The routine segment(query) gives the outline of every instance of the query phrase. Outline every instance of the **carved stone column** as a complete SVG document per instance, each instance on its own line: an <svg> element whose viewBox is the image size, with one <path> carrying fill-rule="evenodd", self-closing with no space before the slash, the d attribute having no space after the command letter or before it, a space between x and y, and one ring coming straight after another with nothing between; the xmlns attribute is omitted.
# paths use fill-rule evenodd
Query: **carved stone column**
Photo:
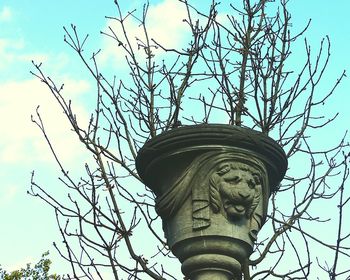
<svg viewBox="0 0 350 280"><path fill-rule="evenodd" d="M218 280L241 279L241 265L250 255L259 230L265 222L269 197L283 178L287 168L287 158L281 147L272 139L256 131L227 125L200 125L183 127L166 132L148 141L139 152L136 162L137 170L144 182L156 195L156 210L163 220L163 229L169 246L174 254L182 262L182 272L192 280Z"/></svg>

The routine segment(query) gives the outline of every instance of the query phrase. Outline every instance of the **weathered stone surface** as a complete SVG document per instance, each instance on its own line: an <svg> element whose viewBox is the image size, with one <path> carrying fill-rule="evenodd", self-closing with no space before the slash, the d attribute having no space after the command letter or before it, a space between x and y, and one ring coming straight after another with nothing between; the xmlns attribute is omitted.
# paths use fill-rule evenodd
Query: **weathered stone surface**
<svg viewBox="0 0 350 280"><path fill-rule="evenodd" d="M147 186L156 193L156 209L163 221L163 229L169 245L174 254L178 257L182 264L182 272L191 279L201 280L210 279L241 279L241 263L248 258L251 252L259 230L265 222L269 195L276 190L279 183L283 178L287 167L287 160L285 154L279 145L270 138L258 132L248 129L225 125L199 125L178 128L160 135L147 142L139 152L136 162L136 166L139 174Z"/></svg>

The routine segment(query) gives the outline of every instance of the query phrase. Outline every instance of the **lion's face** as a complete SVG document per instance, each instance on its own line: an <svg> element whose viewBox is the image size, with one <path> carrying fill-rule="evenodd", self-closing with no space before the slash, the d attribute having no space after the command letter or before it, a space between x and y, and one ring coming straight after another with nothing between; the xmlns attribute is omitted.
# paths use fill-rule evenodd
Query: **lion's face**
<svg viewBox="0 0 350 280"><path fill-rule="evenodd" d="M252 213L254 201L259 197L258 191L256 187L257 183L257 178L251 171L247 165L240 163L238 167L235 163L225 163L220 165L215 175L218 176L217 186L220 193L223 208L227 214L228 217L236 220L244 217L249 218Z"/></svg>

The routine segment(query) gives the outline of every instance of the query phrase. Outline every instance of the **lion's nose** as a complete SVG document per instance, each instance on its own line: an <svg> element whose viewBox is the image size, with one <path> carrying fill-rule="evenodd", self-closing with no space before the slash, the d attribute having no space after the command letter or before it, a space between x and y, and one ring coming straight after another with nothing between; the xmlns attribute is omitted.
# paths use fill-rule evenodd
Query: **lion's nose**
<svg viewBox="0 0 350 280"><path fill-rule="evenodd" d="M239 192L239 196L244 199L248 199L250 195L249 193L243 192Z"/></svg>

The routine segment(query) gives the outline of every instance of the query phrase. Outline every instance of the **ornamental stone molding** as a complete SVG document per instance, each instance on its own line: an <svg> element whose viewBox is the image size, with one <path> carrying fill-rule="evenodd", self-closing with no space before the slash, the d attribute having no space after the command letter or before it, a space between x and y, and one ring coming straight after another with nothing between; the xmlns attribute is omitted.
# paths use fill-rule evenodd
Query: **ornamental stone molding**
<svg viewBox="0 0 350 280"><path fill-rule="evenodd" d="M287 159L283 150L275 141L263 134L250 129L226 125L212 124L181 127L161 134L148 141L139 151L136 161L136 168L143 181L156 195L156 211L162 217L164 234L172 251L182 264L182 273L192 280L218 280L241 279L241 264L249 258L258 234L266 219L268 200L272 192L276 191L287 170Z"/></svg>

